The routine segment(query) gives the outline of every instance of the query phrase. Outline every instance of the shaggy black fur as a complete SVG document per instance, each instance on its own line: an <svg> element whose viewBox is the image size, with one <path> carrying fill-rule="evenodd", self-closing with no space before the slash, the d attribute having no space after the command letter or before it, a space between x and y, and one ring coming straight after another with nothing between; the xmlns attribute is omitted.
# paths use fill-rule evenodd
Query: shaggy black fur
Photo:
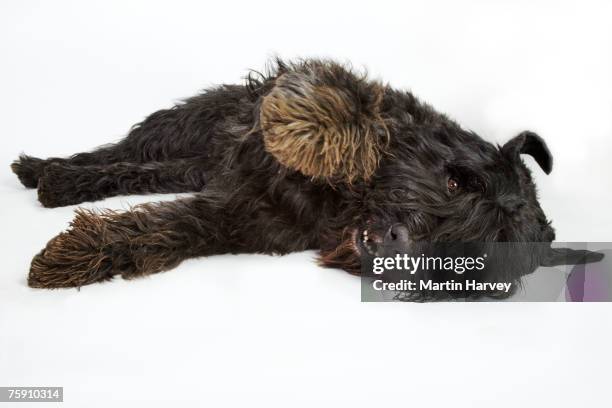
<svg viewBox="0 0 612 408"><path fill-rule="evenodd" d="M409 246L410 242L498 241L549 242L555 239L554 231L537 201L535 185L519 154L531 154L547 174L552 169L552 158L543 140L532 132L524 132L501 147L490 144L415 98L411 93L389 88L330 61L309 60L291 64L279 62L269 75L251 75L246 86L226 85L212 88L169 109L156 112L134 127L121 142L66 158L38 159L22 155L11 167L25 187L38 188L39 201L46 207L64 206L120 194L184 192L200 192L189 198L137 207L130 211L96 213L79 210L71 229L55 237L33 260L28 284L46 288L78 286L108 279L117 274L130 278L169 269L187 258L212 254L254 252L277 254L320 248L322 264L359 273L361 254L380 252L383 243L398 239L397 226L402 225L401 243ZM554 263L550 254L541 254L511 276L514 280L542 263Z"/></svg>

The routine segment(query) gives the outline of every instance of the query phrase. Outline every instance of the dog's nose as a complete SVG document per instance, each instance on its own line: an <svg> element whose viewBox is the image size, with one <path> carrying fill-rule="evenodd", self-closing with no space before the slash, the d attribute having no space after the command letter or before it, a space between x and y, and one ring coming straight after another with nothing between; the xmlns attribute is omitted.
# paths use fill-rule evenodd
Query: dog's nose
<svg viewBox="0 0 612 408"><path fill-rule="evenodd" d="M391 226L385 235L384 240L384 244L403 245L407 245L409 241L409 232L406 226L403 224L398 223Z"/></svg>

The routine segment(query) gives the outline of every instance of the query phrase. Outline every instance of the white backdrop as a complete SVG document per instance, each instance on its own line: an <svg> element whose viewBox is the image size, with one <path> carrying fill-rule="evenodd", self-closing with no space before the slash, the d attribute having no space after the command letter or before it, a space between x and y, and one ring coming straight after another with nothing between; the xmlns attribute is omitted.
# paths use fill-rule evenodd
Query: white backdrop
<svg viewBox="0 0 612 408"><path fill-rule="evenodd" d="M72 218L73 207L46 210L37 203L34 191L22 188L8 166L22 152L41 157L74 153L116 140L144 116L212 84L240 82L249 68L261 69L270 57L321 56L348 61L395 86L409 89L487 139L502 143L523 129L535 130L546 139L556 159L553 173L546 177L532 162L545 211L553 221L559 241L612 241L610 162L612 128L612 3L588 1L360 2L189 2L113 1L12 1L0 3L0 164L2 266L0 270L0 386L65 386L65 406L132 406L134 401L147 401L148 407L167 406L171 401L198 402L203 406L311 406L315 403L360 406L432 404L455 406L608 406L612 304L361 304L358 279L340 271L321 269L314 264L311 251L284 257L224 256L188 261L173 271L133 282L118 281L74 290L45 291L29 289L25 281L31 257ZM173 196L115 198L83 206L120 209L136 203Z"/></svg>

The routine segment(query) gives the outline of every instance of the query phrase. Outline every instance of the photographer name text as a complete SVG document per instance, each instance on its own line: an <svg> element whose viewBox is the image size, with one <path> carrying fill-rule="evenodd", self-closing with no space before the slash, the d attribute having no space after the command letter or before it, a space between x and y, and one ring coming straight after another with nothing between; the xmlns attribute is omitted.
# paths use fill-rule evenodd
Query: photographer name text
<svg viewBox="0 0 612 408"><path fill-rule="evenodd" d="M378 291L455 291L503 291L507 293L511 290L512 283L502 282L479 282L475 280L468 280L464 282L456 282L453 280L442 282L438 282L431 280L421 280L417 282L406 280L401 280L397 282L385 282L379 279L372 283L374 289Z"/></svg>

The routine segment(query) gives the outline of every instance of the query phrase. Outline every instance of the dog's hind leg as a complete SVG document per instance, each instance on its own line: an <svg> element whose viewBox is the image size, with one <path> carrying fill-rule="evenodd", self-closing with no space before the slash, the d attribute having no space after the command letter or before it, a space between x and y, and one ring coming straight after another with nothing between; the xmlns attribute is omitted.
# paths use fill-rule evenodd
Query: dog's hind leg
<svg viewBox="0 0 612 408"><path fill-rule="evenodd" d="M76 204L87 201L95 201L111 196L133 194L166 193L194 192L201 191L205 185L205 167L201 158L166 161L162 162L132 163L122 162L104 166L79 166L61 163L52 163L45 167L38 184L38 197L43 206L51 208Z"/></svg>
<svg viewBox="0 0 612 408"><path fill-rule="evenodd" d="M201 195L175 201L141 205L124 212L95 212L79 209L69 229L50 240L44 249L33 258L27 284L32 287L44 288L77 287L109 279L116 275L129 279L170 269L174 267L186 258L238 251L239 247L232 241L234 232L229 226L230 219L217 200Z"/></svg>
<svg viewBox="0 0 612 408"><path fill-rule="evenodd" d="M209 129L212 124L205 121L188 120L192 113L184 106L178 106L173 109L162 110L154 113L133 128L125 138L116 143L102 146L90 152L78 153L66 158L55 157L47 159L41 159L25 155L21 155L11 166L12 170L24 186L30 188L36 188L47 166L53 163L76 166L101 165L99 166L125 162L130 163L145 163L151 161L157 162L171 160L191 158L205 155ZM190 127L184 123L198 123Z"/></svg>

